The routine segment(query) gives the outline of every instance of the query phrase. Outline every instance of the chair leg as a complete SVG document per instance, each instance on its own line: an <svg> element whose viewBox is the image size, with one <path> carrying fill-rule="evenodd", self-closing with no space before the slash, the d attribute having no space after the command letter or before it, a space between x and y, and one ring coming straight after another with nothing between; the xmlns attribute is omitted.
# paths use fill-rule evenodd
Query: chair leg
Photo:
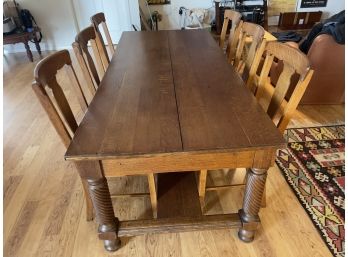
<svg viewBox="0 0 348 257"><path fill-rule="evenodd" d="M242 75L244 71L245 65L244 63L240 62L238 66L237 71L240 75Z"/></svg>
<svg viewBox="0 0 348 257"><path fill-rule="evenodd" d="M155 178L153 173L149 173L151 174L148 174L148 180L150 196L151 203L152 207L153 216L156 220L157 216L157 192L156 187Z"/></svg>
<svg viewBox="0 0 348 257"><path fill-rule="evenodd" d="M86 205L86 220L88 221L92 221L94 217L93 208L92 200L91 199L89 192L88 182L84 179L82 179L82 183L85 197Z"/></svg>
<svg viewBox="0 0 348 257"><path fill-rule="evenodd" d="M199 173L198 190L200 202L202 212L204 215L205 209L205 202L206 184L207 170L201 170Z"/></svg>

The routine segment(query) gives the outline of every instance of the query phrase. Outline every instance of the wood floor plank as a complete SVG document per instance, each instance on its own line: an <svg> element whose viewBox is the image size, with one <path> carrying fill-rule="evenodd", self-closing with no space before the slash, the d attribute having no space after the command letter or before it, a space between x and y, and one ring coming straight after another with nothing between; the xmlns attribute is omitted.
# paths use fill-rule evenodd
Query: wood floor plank
<svg viewBox="0 0 348 257"><path fill-rule="evenodd" d="M197 240L199 232L197 231L193 231L195 232L185 233L180 233L181 249L181 256L185 257L196 256L201 256L200 253L200 248L199 244L197 244L196 240Z"/></svg>
<svg viewBox="0 0 348 257"><path fill-rule="evenodd" d="M213 240L217 250L218 256L232 256L239 257L243 255L237 250L236 244L233 243L233 239L231 239L231 233L233 233L233 231L229 230L226 230L222 231L215 231L213 234Z"/></svg>
<svg viewBox="0 0 348 257"><path fill-rule="evenodd" d="M12 171L11 174L16 175L21 175L24 173L22 173L25 168L26 167L30 166L31 163L35 157L40 147L37 145L31 145L27 147L26 150L21 158L17 163L17 164Z"/></svg>
<svg viewBox="0 0 348 257"><path fill-rule="evenodd" d="M23 242L21 246L18 250L18 256L35 256L37 248L40 246L40 239L44 231L45 225L49 216L50 211L53 207L54 200L50 199L46 200L37 201L38 205L35 213L35 217L32 221L28 230L27 233L25 233Z"/></svg>
<svg viewBox="0 0 348 257"><path fill-rule="evenodd" d="M80 218L84 219L84 216L81 216L81 211L84 199L82 188L79 184L76 183L76 179L72 179L67 176L66 175L65 180L72 180L73 185L69 185L64 181L62 181L68 189L63 195L57 196L57 199L48 214L41 237L38 241L38 246L34 255L39 256L45 253L45 256L72 256L73 247L74 245L78 226ZM62 209L61 217L56 216L58 208L65 208L66 210Z"/></svg>
<svg viewBox="0 0 348 257"><path fill-rule="evenodd" d="M16 168L27 150L29 150L29 145L26 143L32 140L33 144L38 144L35 140L39 141L45 133L44 128L39 129L35 131L36 126L35 123L40 123L39 119L34 118L34 121L29 126L27 123L26 127L28 130L24 130L25 125L22 127L15 126L13 129L17 131L22 131L22 133L14 135L12 140L10 139L12 143L3 143L8 145L4 147L4 168L11 172L8 173L15 175L15 173L19 173L19 171L23 171L23 169L17 170ZM15 143L18 138L22 138L22 144ZM29 131L33 131L32 133Z"/></svg>
<svg viewBox="0 0 348 257"><path fill-rule="evenodd" d="M55 156L55 152L54 143L57 143L57 141L52 141L52 136L55 131L50 130L41 140L42 145L40 145L40 149L37 154L36 158L30 163L30 166L24 168L22 172L23 172L23 178L9 202L5 211L4 210L4 214L7 218L4 224L4 241L6 241L11 230L14 224L16 218L21 208L24 204L26 200L30 200L32 190L35 190L35 186L36 182L43 182L40 174L42 168L47 171L47 166L51 166L52 156ZM31 172L24 172L28 170ZM7 171L11 173L11 170Z"/></svg>
<svg viewBox="0 0 348 257"><path fill-rule="evenodd" d="M34 179L30 173L30 175L26 174L18 186L8 204L6 210L4 210L4 215L6 218L6 222L4 222L4 242L6 242L15 223L15 221L19 214L22 207L25 203L26 197L31 185L32 184Z"/></svg>
<svg viewBox="0 0 348 257"><path fill-rule="evenodd" d="M76 236L74 243L73 249L72 256L86 256L97 257L98 255L101 256L106 253L103 253L103 245L99 243L99 240L97 236L94 232L97 230L97 226L95 222L88 222L83 218L81 219L80 219L77 227Z"/></svg>
<svg viewBox="0 0 348 257"><path fill-rule="evenodd" d="M161 255L171 257L180 257L181 255L181 250L180 252L181 247L181 243L179 233L172 233L170 234L169 234L164 237L158 237L158 243L157 241L158 247L158 251L156 255L159 256Z"/></svg>
<svg viewBox="0 0 348 257"><path fill-rule="evenodd" d="M50 214L48 222L45 229L44 236L51 236L60 234L62 227L63 222L70 203L72 201L72 197L74 186L77 182L77 178L76 173L67 172L60 183L61 183L63 189L60 194L55 203L55 205Z"/></svg>
<svg viewBox="0 0 348 257"><path fill-rule="evenodd" d="M17 175L19 176L8 176L10 177L4 180L3 197L3 209L5 210L13 195L21 181L23 177L24 176Z"/></svg>
<svg viewBox="0 0 348 257"><path fill-rule="evenodd" d="M215 244L209 242L214 242L213 237L210 231L200 231L198 234L198 241L200 248L200 255L203 256L218 256L218 252Z"/></svg>
<svg viewBox="0 0 348 257"><path fill-rule="evenodd" d="M38 203L39 202L28 201L30 202L26 202L17 218L16 222L14 226L11 231L11 233L4 248L4 255L7 256L17 256L17 252L21 246L23 242L25 234L26 234L32 221L34 217L35 210L37 209Z"/></svg>
<svg viewBox="0 0 348 257"><path fill-rule="evenodd" d="M80 184L78 189L73 191L71 197L70 203L67 210L65 217L62 224L58 239L59 243L60 244L56 244L56 248L53 252L54 256L63 257L67 256L69 257L73 257L73 248L75 241L79 220L81 219L85 221L85 216L81 214L81 210L84 203L84 198L85 200L83 193L82 188Z"/></svg>

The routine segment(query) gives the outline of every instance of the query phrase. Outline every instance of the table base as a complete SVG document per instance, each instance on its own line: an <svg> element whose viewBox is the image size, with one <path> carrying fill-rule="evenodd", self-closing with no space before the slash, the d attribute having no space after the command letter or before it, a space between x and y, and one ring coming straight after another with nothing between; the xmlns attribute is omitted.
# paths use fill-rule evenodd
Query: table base
<svg viewBox="0 0 348 257"><path fill-rule="evenodd" d="M203 215L201 210L195 175L195 172L175 172L171 173L162 173L158 174L158 219L119 221L117 223L117 235L116 240L113 234L108 237L107 233L100 235L100 238L107 241L113 239L118 241L120 237L127 237L155 233L171 233L207 230L228 229L239 228L239 238L243 241L248 242L253 241L254 233L260 221L257 215L253 215L254 221L245 219L245 213L241 210L237 213L230 214L208 215ZM106 247L106 250L113 251L119 247L112 249Z"/></svg>

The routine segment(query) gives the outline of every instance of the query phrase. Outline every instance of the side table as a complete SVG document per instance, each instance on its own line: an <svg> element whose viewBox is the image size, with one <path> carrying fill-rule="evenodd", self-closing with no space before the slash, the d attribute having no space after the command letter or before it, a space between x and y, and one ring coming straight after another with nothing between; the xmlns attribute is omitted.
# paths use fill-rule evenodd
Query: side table
<svg viewBox="0 0 348 257"><path fill-rule="evenodd" d="M35 45L38 52L41 56L41 50L36 33L41 31L40 30L39 28L33 28L35 29L31 32L17 32L13 34L3 36L3 41L4 45L10 44L23 43L24 43L26 50L27 55L30 61L33 62L33 56L28 43L30 39L31 40L34 40Z"/></svg>

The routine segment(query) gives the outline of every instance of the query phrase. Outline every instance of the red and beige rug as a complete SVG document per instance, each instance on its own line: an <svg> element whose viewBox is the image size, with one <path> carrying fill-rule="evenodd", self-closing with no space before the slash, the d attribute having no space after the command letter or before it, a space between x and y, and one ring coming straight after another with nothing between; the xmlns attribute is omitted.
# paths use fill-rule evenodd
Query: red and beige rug
<svg viewBox="0 0 348 257"><path fill-rule="evenodd" d="M344 226L345 200L345 154L344 125L334 126L286 129L285 135L288 145L287 149L279 150L277 156L276 162L286 179L318 230L333 255L341 257L345 256L345 230Z"/></svg>

